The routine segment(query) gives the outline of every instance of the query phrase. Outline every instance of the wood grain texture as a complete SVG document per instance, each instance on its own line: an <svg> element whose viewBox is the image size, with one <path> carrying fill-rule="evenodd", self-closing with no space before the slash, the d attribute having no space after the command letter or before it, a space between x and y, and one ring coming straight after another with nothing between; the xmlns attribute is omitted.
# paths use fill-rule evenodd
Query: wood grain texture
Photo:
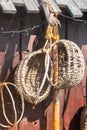
<svg viewBox="0 0 87 130"><path fill-rule="evenodd" d="M36 3L34 2L36 1L30 0L24 0L25 8L28 14L29 13L38 13L39 11L39 9Z"/></svg>
<svg viewBox="0 0 87 130"><path fill-rule="evenodd" d="M79 8L74 1L70 0L67 2L67 9L71 15L71 16L75 18L78 17L82 17L83 15L83 14Z"/></svg>
<svg viewBox="0 0 87 130"><path fill-rule="evenodd" d="M80 116L82 108L86 103L86 98L84 98L85 94L85 92L83 95L83 87L84 89L84 93L86 90L86 75L84 75L82 82L77 86L67 91L65 98L65 104L63 110L64 108L64 129L69 130L74 130L72 129L76 130L79 129L77 130L81 129L79 128L80 124ZM75 22L74 23L70 21L67 22L67 39L68 39L75 42L81 49L83 45L84 47L85 42L87 42L87 40L85 37L83 42L83 36L81 36L82 32L84 35L86 32L86 30L82 29L84 27L80 26L83 24ZM86 55L85 51L84 54L85 55ZM84 31L81 31L82 30Z"/></svg>
<svg viewBox="0 0 87 130"><path fill-rule="evenodd" d="M11 0L6 1L4 0L0 2L2 9L3 13L10 13L15 14L17 11L14 5Z"/></svg>
<svg viewBox="0 0 87 130"><path fill-rule="evenodd" d="M55 0L56 2L59 6L60 7L66 7L66 1L62 0Z"/></svg>
<svg viewBox="0 0 87 130"><path fill-rule="evenodd" d="M1 67L2 71L1 69L0 81L6 80L8 77L9 76L11 75L12 76L11 72L12 74L14 70L13 69L15 68L19 61L20 57L19 52L20 44L19 40L20 42L20 38L19 36L21 35L17 34L5 34L1 32L3 31L0 31L0 56L1 54L0 62L2 66ZM17 30L21 29L20 28L20 23L19 16L17 15L15 16L7 14L0 14L0 28L3 28L4 31Z"/></svg>
<svg viewBox="0 0 87 130"><path fill-rule="evenodd" d="M15 6L24 6L24 1L22 0L12 0L12 1Z"/></svg>
<svg viewBox="0 0 87 130"><path fill-rule="evenodd" d="M87 0L74 0L77 5L81 11L86 12L87 10Z"/></svg>

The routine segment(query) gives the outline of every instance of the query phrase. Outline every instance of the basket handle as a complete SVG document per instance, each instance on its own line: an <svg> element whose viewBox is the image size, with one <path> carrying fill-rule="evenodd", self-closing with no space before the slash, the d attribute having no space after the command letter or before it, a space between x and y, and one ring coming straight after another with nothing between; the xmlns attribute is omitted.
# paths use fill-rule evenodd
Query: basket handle
<svg viewBox="0 0 87 130"><path fill-rule="evenodd" d="M49 53L47 52L45 56L45 73L41 84L40 88L38 92L38 96L39 95L43 88L45 83L48 72L49 68Z"/></svg>
<svg viewBox="0 0 87 130"><path fill-rule="evenodd" d="M49 53L48 55L49 55L49 57L50 57L50 53L53 47L57 44L58 44L58 41L53 42L53 44L50 44L50 49L46 51L46 53ZM48 73L47 73L47 79L52 86L56 87L58 85L58 82L55 83L53 83L52 80L49 77ZM51 64L51 68L52 68L51 71L53 70L53 64ZM45 68L46 68L46 62L45 62ZM52 61L50 60L52 62ZM51 58L50 58L51 59Z"/></svg>

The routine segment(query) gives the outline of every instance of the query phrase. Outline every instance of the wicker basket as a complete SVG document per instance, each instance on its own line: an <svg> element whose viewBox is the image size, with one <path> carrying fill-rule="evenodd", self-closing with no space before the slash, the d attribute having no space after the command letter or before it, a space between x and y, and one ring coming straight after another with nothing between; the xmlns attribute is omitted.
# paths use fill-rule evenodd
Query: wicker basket
<svg viewBox="0 0 87 130"><path fill-rule="evenodd" d="M59 89L69 87L73 87L79 84L81 81L83 77L84 73L84 58L82 52L78 46L73 42L68 40L60 40L58 43L58 51L59 49L58 53L59 57L58 59L59 59L58 67L59 65L58 69L59 75L58 84L59 82L58 87Z"/></svg>
<svg viewBox="0 0 87 130"><path fill-rule="evenodd" d="M36 104L42 101L43 100L49 95L50 89L51 86L46 78L47 73L48 73L52 81L53 74L51 70L51 66L49 62L50 61L49 59L49 55L45 53L43 53L41 49L40 50L33 52L28 55L28 57L21 61L21 62L17 68L15 72L14 81L14 83L18 86L19 86L20 89L22 89L23 93L24 96L27 101L32 103L35 104Z"/></svg>
<svg viewBox="0 0 87 130"><path fill-rule="evenodd" d="M15 84L21 89L22 89L25 99L30 102L34 104L36 104L40 102L45 99L48 95L50 91L51 84L53 79L53 64L50 59L51 59L48 53L48 51L43 52L41 48L40 50L30 53L28 57L21 61L21 62L16 70L15 74L14 79ZM59 89L63 89L73 87L79 84L81 81L83 77L84 73L84 58L82 53L80 49L75 43L68 40L60 40L60 41L53 43L51 49L49 50L52 50L52 47L56 44L58 44L58 57L59 55L58 62L58 75L59 73L58 79L58 83L57 88ZM49 80L47 80L48 78L46 77L50 77ZM50 80L50 85L49 83ZM53 62L55 62L54 60Z"/></svg>
<svg viewBox="0 0 87 130"><path fill-rule="evenodd" d="M87 130L87 106L85 106L82 111L81 113L80 124L80 130Z"/></svg>
<svg viewBox="0 0 87 130"><path fill-rule="evenodd" d="M57 83L56 88L60 89L64 89L73 87L79 84L81 81L83 77L84 73L85 66L84 63L84 58L82 52L78 46L73 42L68 40L61 40L54 42L52 45L52 47L54 47L56 43L58 46L58 85ZM49 77L47 77L50 83L54 86L56 85L50 81ZM55 64L55 57L53 57L53 64Z"/></svg>

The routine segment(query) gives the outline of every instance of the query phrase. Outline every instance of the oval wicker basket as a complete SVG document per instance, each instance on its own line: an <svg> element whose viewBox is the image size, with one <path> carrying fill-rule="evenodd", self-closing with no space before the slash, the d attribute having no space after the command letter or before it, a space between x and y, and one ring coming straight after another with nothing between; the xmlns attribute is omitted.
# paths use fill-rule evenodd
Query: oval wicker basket
<svg viewBox="0 0 87 130"><path fill-rule="evenodd" d="M58 45L58 51L59 49L58 53L59 57L58 60L59 58L58 65L59 66L58 69L59 74L58 79L59 77L58 82L58 88L60 89L62 88L73 87L79 84L81 81L83 77L84 73L85 66L84 65L84 58L82 52L78 46L73 42L68 40L59 40Z"/></svg>
<svg viewBox="0 0 87 130"><path fill-rule="evenodd" d="M22 89L23 93L24 96L27 101L32 103L35 104L39 103L43 100L48 96L50 92L50 88L51 86L48 81L46 77L47 73L48 73L52 81L53 74L51 70L51 66L49 62L50 62L49 57L49 55L45 53L42 52L42 49L39 50L34 52L33 52L28 55L28 57L21 61L21 62L17 68L15 72L14 81L14 83L18 86L19 86L20 89Z"/></svg>
<svg viewBox="0 0 87 130"><path fill-rule="evenodd" d="M56 88L60 89L64 89L73 87L79 84L81 81L83 77L85 68L84 57L81 50L80 49L74 42L67 40L61 40L54 42L51 47L54 47L55 44L59 45L58 46L58 85L57 83ZM50 83L54 86L56 85L50 81L49 77L47 77ZM54 59L53 62L55 65L55 57L52 58Z"/></svg>
<svg viewBox="0 0 87 130"><path fill-rule="evenodd" d="M87 106L85 106L82 111L81 113L80 124L80 130L87 130Z"/></svg>

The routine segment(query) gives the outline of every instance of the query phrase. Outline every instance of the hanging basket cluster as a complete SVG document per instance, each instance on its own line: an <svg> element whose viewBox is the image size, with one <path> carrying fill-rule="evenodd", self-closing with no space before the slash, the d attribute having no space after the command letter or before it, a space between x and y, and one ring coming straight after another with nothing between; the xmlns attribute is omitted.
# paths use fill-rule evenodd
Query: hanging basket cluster
<svg viewBox="0 0 87 130"><path fill-rule="evenodd" d="M14 82L18 87L19 85L19 89L21 89L26 100L34 104L36 104L40 102L46 98L49 95L50 91L51 83L53 86L53 71L54 73L53 67L54 69L53 65L55 64L55 61L51 60L53 59L50 54L53 47L56 43L58 46L58 84L55 86L59 89L62 89L74 87L80 83L84 74L84 58L82 53L80 49L75 43L68 40L60 40L56 42L55 42L51 45L49 49L48 48L43 51L45 49L41 49L37 51L31 53L24 59L21 62L17 68L15 74L14 78ZM49 50L51 51L47 51Z"/></svg>

